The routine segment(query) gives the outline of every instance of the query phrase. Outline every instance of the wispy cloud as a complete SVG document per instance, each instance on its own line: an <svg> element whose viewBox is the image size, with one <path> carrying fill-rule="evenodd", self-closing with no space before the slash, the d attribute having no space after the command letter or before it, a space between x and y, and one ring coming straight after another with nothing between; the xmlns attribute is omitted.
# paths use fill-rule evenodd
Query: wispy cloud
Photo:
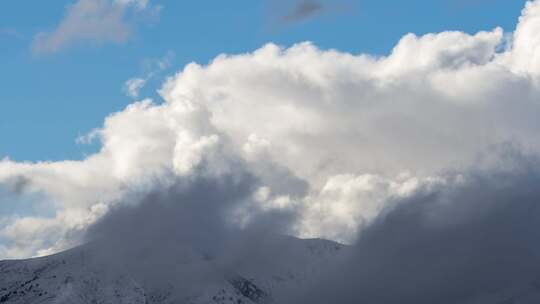
<svg viewBox="0 0 540 304"><path fill-rule="evenodd" d="M321 2L312 0L303 0L296 3L292 10L283 16L282 15L281 21L287 23L293 23L305 20L315 16L319 14L326 8Z"/></svg>
<svg viewBox="0 0 540 304"><path fill-rule="evenodd" d="M126 82L124 86L124 91L126 95L132 98L136 98L139 96L139 92L146 84L147 79L143 78L131 78L126 81Z"/></svg>
<svg viewBox="0 0 540 304"><path fill-rule="evenodd" d="M80 0L75 3L68 6L64 17L56 28L51 31L38 33L34 38L32 46L32 51L36 54L52 53L77 44L87 43L100 45L106 43L122 43L127 41L132 34L132 27L134 19L142 14L148 14L154 16L158 16L161 6L153 6L149 4L147 0Z"/></svg>
<svg viewBox="0 0 540 304"><path fill-rule="evenodd" d="M274 0L271 4L271 13L273 16L274 22L281 25L289 25L298 23L325 15L332 14L340 14L346 11L346 9L351 7L349 3L342 1L333 1L333 2L321 0L302 0L286 1Z"/></svg>
<svg viewBox="0 0 540 304"><path fill-rule="evenodd" d="M159 59L155 60L149 60L145 62L145 69L146 71L144 76L131 78L125 82L123 90L126 95L132 98L138 98L140 90L145 86L147 82L156 76L161 72L170 67L172 61L174 57L174 53L170 50L166 55Z"/></svg>

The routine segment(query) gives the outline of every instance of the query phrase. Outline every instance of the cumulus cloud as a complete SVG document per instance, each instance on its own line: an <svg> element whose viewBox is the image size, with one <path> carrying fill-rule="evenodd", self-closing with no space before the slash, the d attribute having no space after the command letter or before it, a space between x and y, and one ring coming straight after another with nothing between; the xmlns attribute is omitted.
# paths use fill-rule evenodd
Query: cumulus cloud
<svg viewBox="0 0 540 304"><path fill-rule="evenodd" d="M152 6L148 0L80 0L67 6L65 16L54 30L45 32L38 33L34 38L32 46L32 51L37 54L43 54L56 52L62 49L75 45L88 43L98 45L106 43L122 43L127 41L132 34L132 24L136 15L146 14L157 16L161 8L160 6Z"/></svg>
<svg viewBox="0 0 540 304"><path fill-rule="evenodd" d="M513 52L506 54L514 71L524 73L524 74L531 73L537 76L540 72L540 38L536 34L540 28L540 5L536 2L528 1L522 13L516 30L513 37Z"/></svg>
<svg viewBox="0 0 540 304"><path fill-rule="evenodd" d="M355 55L334 50L322 50L310 43L301 43L285 49L271 43L251 53L219 56L207 65L190 64L166 81L159 93L166 102L158 104L148 100L136 102L106 118L103 126L91 134L102 142L100 151L81 161L23 163L5 159L0 162L0 185L15 177L29 181L24 193L41 193L56 212L33 223L26 217L10 219L2 224L0 231L18 231L4 235L21 239L43 238L48 240L39 245L16 245L26 253L39 254L54 252L77 242L86 229L111 209L128 203L134 192L144 196L161 184L182 183L196 179L203 171L205 178L218 179L240 169L258 181L250 190L249 199L230 216L239 227L246 226L257 212L292 212L296 215L289 229L297 236L330 238L350 243L371 226L388 206L415 193L420 186L440 183L446 170L463 170L476 162L479 155L492 156L493 147L506 142L518 143L525 154L540 154L540 142L538 138L540 107L538 103L540 66L536 64L539 42L533 34L538 23L540 1L528 3L514 33L505 33L499 28L474 34L447 32L404 36L388 56L376 57L366 54ZM34 227L55 227L38 230L10 229L27 221ZM49 231L36 236L32 231Z"/></svg>
<svg viewBox="0 0 540 304"><path fill-rule="evenodd" d="M362 174L358 175L346 174L330 176L322 188L313 194L304 198L302 209L302 217L296 222L296 229L303 237L319 237L349 243L356 239L357 234L372 223L382 211L390 205L389 200L406 197L420 185L435 183L440 180L431 177L419 178L410 176L406 173L393 177L386 177L374 174Z"/></svg>

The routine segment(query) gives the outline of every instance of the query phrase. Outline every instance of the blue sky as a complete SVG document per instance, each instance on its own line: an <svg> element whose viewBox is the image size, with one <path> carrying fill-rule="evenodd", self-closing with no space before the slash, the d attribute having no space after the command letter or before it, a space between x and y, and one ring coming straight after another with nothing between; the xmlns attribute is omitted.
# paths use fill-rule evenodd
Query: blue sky
<svg viewBox="0 0 540 304"><path fill-rule="evenodd" d="M37 33L54 31L65 15L67 5L77 1L54 1L6 0L0 13L0 139L0 158L7 157L20 161L80 159L98 147L76 143L77 138L100 126L107 115L120 110L133 101L122 90L125 81L134 77L142 77L152 69L151 65L170 53L170 66L154 75L139 97L151 97L160 102L155 92L165 78L192 61L206 63L220 53L237 53L253 51L269 41L285 46L308 40L324 49L333 48L353 53L387 54L400 37L409 31L419 34L447 30L459 30L471 33L501 26L507 31L512 31L525 1L491 0L434 0L386 1L374 0L352 1L321 1L322 9L303 18L285 22L283 17L293 14L295 4L286 5L277 0L193 1L153 0L150 5L163 7L157 16L144 16L130 19L132 31L126 42L83 42L44 54L37 54L31 50Z"/></svg>

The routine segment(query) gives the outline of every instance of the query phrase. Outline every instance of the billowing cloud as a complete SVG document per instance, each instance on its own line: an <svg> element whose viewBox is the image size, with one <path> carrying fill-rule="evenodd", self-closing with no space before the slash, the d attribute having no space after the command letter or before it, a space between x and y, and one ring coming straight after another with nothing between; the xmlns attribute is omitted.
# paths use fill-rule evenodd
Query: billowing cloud
<svg viewBox="0 0 540 304"><path fill-rule="evenodd" d="M150 5L148 0L80 0L68 6L64 17L55 29L51 31L38 33L34 38L32 46L32 51L37 54L53 53L67 47L79 44L91 44L100 45L106 43L122 43L128 40L132 34L133 18L141 14L157 15L161 7Z"/></svg>
<svg viewBox="0 0 540 304"><path fill-rule="evenodd" d="M404 36L388 56L376 57L365 54L355 55L334 50L322 50L309 43L301 43L285 49L271 43L251 53L236 55L221 55L205 66L193 63L167 80L159 92L166 102L158 104L145 100L133 103L125 109L106 118L104 125L91 134L101 140L101 151L81 161L22 163L5 159L0 162L0 183L19 178L26 180L25 193L38 193L48 200L55 213L47 217L23 216L3 220L0 235L19 240L47 239L40 244L17 242L1 253L6 256L14 252L41 254L57 251L79 241L87 227L118 206L137 200L130 198L152 192L159 185L182 184L203 177L207 180L218 180L241 171L257 180L231 216L238 227L244 227L260 212L291 212L296 214L289 230L299 236L323 237L352 243L360 233L371 226L388 207L415 194L419 187L445 181L444 172L468 168L480 158L496 158L492 148L510 142L527 154L540 154L540 142L538 138L540 107L538 102L540 69L538 61L540 43L534 33L540 22L540 1L527 3L515 33L505 33L499 28L474 34L451 32Z"/></svg>

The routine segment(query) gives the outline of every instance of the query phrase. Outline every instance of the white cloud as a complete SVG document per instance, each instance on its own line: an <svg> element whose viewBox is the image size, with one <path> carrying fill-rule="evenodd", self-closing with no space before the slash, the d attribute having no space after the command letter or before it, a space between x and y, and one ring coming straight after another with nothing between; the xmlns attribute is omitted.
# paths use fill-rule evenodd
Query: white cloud
<svg viewBox="0 0 540 304"><path fill-rule="evenodd" d="M408 196L419 186L439 182L437 179L427 178L420 179L403 174L389 179L378 175L370 174L355 175L349 174L330 176L322 188L310 196L306 197L302 203L304 210L296 228L301 237L320 237L348 243L356 237L360 229L369 225L384 208L388 206L388 200Z"/></svg>
<svg viewBox="0 0 540 304"><path fill-rule="evenodd" d="M148 100L134 103L122 111L109 116L98 133L103 146L99 152L82 161L23 163L6 160L0 161L0 183L12 177L25 177L29 191L44 193L59 211L51 221L61 230L49 229L47 235L35 236L34 230L7 228L25 224L26 218L19 218L3 229L5 236L20 239L48 239L33 245L24 243L12 252L37 254L56 250L76 239L77 233L99 216L99 212L116 203L130 191L151 188L155 181L166 182L201 174L193 168L204 165L207 173L215 176L236 170L239 159L263 183L253 195L255 204L261 204L260 210L293 208L301 213L296 228L299 235L329 237L340 240L350 240L359 224L369 224L392 197L409 195L417 186L443 182L440 171L466 166L476 161L477 155L503 142L517 142L529 153L540 155L539 123L540 67L537 63L540 42L534 35L540 13L540 1L529 3L508 48L500 48L506 37L500 28L474 35L458 32L446 32L421 36L405 35L388 57L375 57L364 54L354 55L334 50L321 50L309 43L301 43L285 50L271 43L252 53L232 56L221 55L207 66L191 64L166 82L160 91L166 103L157 105Z"/></svg>
<svg viewBox="0 0 540 304"><path fill-rule="evenodd" d="M32 49L34 53L39 54L56 52L64 48L79 44L89 43L99 45L106 43L122 43L127 41L132 33L131 16L127 15L132 8L136 14L146 13L157 16L161 7L150 5L147 0L78 0L77 2L68 6L64 17L54 31L46 32L40 32L34 38Z"/></svg>
<svg viewBox="0 0 540 304"><path fill-rule="evenodd" d="M525 73L530 73L536 75L540 74L540 37L537 35L540 30L540 6L537 1L528 1L520 19L517 28L513 37L513 48L512 52L508 54L511 66L514 71Z"/></svg>
<svg viewBox="0 0 540 304"><path fill-rule="evenodd" d="M173 167L178 175L189 175L195 167L197 167L201 162L207 150L211 149L218 144L219 138L217 135L203 136L196 140L195 140L186 132L178 134L178 135L174 151Z"/></svg>

